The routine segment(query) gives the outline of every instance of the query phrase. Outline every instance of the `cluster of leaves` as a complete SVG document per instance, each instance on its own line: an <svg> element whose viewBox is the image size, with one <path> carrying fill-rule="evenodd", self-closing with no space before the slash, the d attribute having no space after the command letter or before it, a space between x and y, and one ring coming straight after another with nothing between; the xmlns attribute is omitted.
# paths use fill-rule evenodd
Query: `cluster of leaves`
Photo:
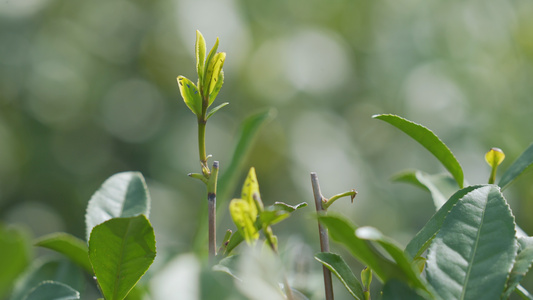
<svg viewBox="0 0 533 300"><path fill-rule="evenodd" d="M156 255L155 235L148 218L150 207L150 197L143 176L137 172L125 172L116 174L109 178L91 198L87 207L86 218L87 240L85 241L67 233L55 233L39 238L34 245L54 250L64 255L69 261L52 260L41 262L37 261L18 281L11 297L12 300L80 299L80 292L84 287L82 271L94 278L103 297L108 300L120 300L125 299L148 269ZM11 251L27 251L22 234L10 229L0 232L1 248ZM4 276L10 275L9 279L13 279L27 266L30 256L17 254L11 256L1 255L7 259L17 257L10 263L1 265L10 267L11 272L0 272ZM10 280L0 282L11 282Z"/></svg>
<svg viewBox="0 0 533 300"><path fill-rule="evenodd" d="M396 176L395 180L408 182L428 190L432 195L437 211L403 250L392 240L371 227L359 227L340 216L322 214L317 218L327 227L332 238L347 248L352 255L368 267L383 284L382 299L507 299L514 291L525 299L531 299L529 293L520 286L520 282L529 270L533 261L533 237L526 236L516 224L510 208L502 192L527 168L533 163L533 144L527 148L503 175L497 185L491 184L465 186L462 168L449 148L431 131L423 126L394 115L378 115L373 117L385 121L406 133L432 153L451 174L429 175L420 171L409 171ZM368 278L360 283L341 257L333 253L318 253L315 258L337 276L355 299L369 299L366 294ZM486 160L493 169L489 182L494 179L495 169L504 158L502 151L494 148L486 154ZM455 189L454 194L448 194Z"/></svg>

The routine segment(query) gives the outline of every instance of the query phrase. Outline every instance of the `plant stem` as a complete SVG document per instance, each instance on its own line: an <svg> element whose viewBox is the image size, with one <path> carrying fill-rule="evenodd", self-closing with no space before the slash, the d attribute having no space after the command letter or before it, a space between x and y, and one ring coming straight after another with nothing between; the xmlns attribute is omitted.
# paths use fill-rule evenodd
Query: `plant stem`
<svg viewBox="0 0 533 300"><path fill-rule="evenodd" d="M198 137L199 153L202 172L206 177L209 176L209 170L207 166L207 159L205 143L206 123L205 116L200 116L198 119Z"/></svg>
<svg viewBox="0 0 533 300"><path fill-rule="evenodd" d="M313 172L311 174L311 180L316 207L317 213L321 212L326 213L327 209L323 207L325 197L324 199L320 189L317 173ZM334 299L332 283L331 271L324 266L323 267L323 274L324 278L325 294L326 300L332 300ZM327 230L319 221L318 223L319 233L321 252L329 252L329 238Z"/></svg>
<svg viewBox="0 0 533 300"><path fill-rule="evenodd" d="M209 252L209 257L211 261L214 261L214 257L216 256L216 198L217 184L219 165L219 161L214 161L211 173L209 180L207 184L208 200L208 222Z"/></svg>

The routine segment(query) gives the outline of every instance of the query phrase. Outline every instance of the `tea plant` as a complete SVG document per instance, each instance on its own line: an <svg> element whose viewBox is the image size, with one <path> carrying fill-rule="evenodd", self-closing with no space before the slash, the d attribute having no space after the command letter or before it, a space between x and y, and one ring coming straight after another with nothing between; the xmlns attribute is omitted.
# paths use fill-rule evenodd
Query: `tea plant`
<svg viewBox="0 0 533 300"><path fill-rule="evenodd" d="M328 228L332 238L347 248L353 256L366 265L383 284L382 299L507 299L514 291L526 300L533 297L521 286L520 282L529 270L533 261L533 238L526 235L516 224L510 208L502 193L533 161L533 144L527 148L503 175L497 185L494 184L497 167L505 157L501 149L493 148L484 156L491 169L488 184L464 186L463 172L461 166L447 146L432 132L423 126L394 115L377 115L373 117L385 121L406 133L432 153L450 173L450 175L429 175L420 171L409 171L396 176L395 180L408 182L431 192L437 211L403 251L393 240L371 227L358 227L341 216L319 214L318 220ZM316 259L336 275L355 299L370 299L364 290L368 288L368 275L361 285L340 256L327 252L316 254ZM459 189L452 195L448 195L452 185ZM392 260L386 257L378 248L385 252ZM333 299L331 295L325 299Z"/></svg>
<svg viewBox="0 0 533 300"><path fill-rule="evenodd" d="M322 265L326 300L333 300L332 274L336 276L355 299L370 300L370 283L375 276L382 283L382 290L376 293L381 299L507 299L514 292L524 299L533 299L532 295L520 284L533 263L533 238L526 235L517 225L511 210L502 192L533 163L533 144L509 167L495 185L497 170L505 156L501 149L492 148L484 156L491 169L487 184L472 185L465 183L462 167L448 147L431 131L425 127L395 115L377 115L373 118L387 122L410 136L436 157L450 174L431 174L416 170L395 175L394 180L413 184L430 192L437 211L404 249L377 229L369 226L357 226L343 216L328 213L328 208L342 197L351 197L352 203L357 192L352 190L327 198L322 195L317 173L310 173L316 209L321 252L314 257ZM148 218L150 211L150 195L143 176L137 172L122 172L108 178L89 200L85 217L86 235L84 240L66 233L55 233L39 238L33 245L56 251L68 260L36 260L27 268L33 256L28 237L22 228L0 226L0 296L11 290L11 300L79 299L87 274L98 289L103 300L141 300L148 290L138 283L156 257L156 242L153 228ZM177 80L180 93L186 105L196 115L200 172L188 174L206 185L206 195L197 202L206 207L208 217L200 220L200 229L197 234L196 256L208 252L207 271L202 271L208 283L207 293L202 293L202 299L229 298L244 299L245 295L227 293L237 285L254 285L248 278L239 274L237 264L248 257L235 251L244 242L244 251L263 245L262 251L275 261L281 261L280 248L272 227L307 205L305 201L294 206L280 201L266 206L261 196L255 168L250 168L242 186L239 199L231 197L245 168L244 161L258 129L272 117L271 111L254 114L243 121L231 160L225 171L218 160L209 167L206 146L207 121L228 102L211 108L223 85L226 53L218 52L219 38L206 56L205 38L197 30L195 49L197 79L196 83L180 75ZM268 297L283 299L308 299L301 293L291 287L284 267L280 267L281 273L272 287L274 294ZM359 281L343 258L337 254L330 252L329 241L330 236L367 267L362 270ZM237 231L227 230L221 243L217 246L217 199L219 207L228 207ZM261 298L252 291L248 298ZM262 272L259 265L252 272ZM226 276L221 281L218 275Z"/></svg>

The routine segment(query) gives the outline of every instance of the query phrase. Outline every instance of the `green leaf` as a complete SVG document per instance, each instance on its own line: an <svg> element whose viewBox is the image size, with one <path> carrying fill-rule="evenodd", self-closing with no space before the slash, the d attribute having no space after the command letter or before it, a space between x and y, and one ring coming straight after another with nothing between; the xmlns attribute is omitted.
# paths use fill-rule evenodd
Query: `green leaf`
<svg viewBox="0 0 533 300"><path fill-rule="evenodd" d="M210 81L210 75L208 75L208 69L216 54L217 54L218 44L219 46L219 41L218 36L217 38L214 45L210 51L207 57L204 65L204 69L203 73L204 77L202 81L200 81L200 83L202 87L202 91L204 94L204 96L209 94L208 90Z"/></svg>
<svg viewBox="0 0 533 300"><path fill-rule="evenodd" d="M519 284L520 282L530 269L533 262L533 237L521 237L517 238L519 245L518 251L513 268L507 281L507 285L502 299L507 299Z"/></svg>
<svg viewBox="0 0 533 300"><path fill-rule="evenodd" d="M205 40L203 36L200 31L196 30L196 40L195 49L196 63L197 73L199 77L199 81L201 82L203 78L204 66L205 57L206 53L206 45Z"/></svg>
<svg viewBox="0 0 533 300"><path fill-rule="evenodd" d="M74 236L67 233L54 233L47 235L40 238L35 242L35 246L38 246L50 249L58 252L66 256L73 262L77 264L86 270L89 274L93 274L92 267L89 260L87 243L80 239Z"/></svg>
<svg viewBox="0 0 533 300"><path fill-rule="evenodd" d="M60 282L69 286L78 291L83 289L86 284L84 274L80 268L69 260L63 259L39 259L34 261L25 273L18 279L11 297L10 300L20 300L25 299L30 290L43 281L51 280L56 282Z"/></svg>
<svg viewBox="0 0 533 300"><path fill-rule="evenodd" d="M207 91L210 96L214 91L216 86L219 85L218 89L219 91L223 83L219 83L221 78L223 82L223 76L220 78L220 74L225 61L226 56L226 52L220 52L215 54L215 55L209 64L207 69L206 78L209 81L206 81L207 84L203 87L208 89ZM214 98L209 100L209 106L214 102ZM218 94L218 91L215 93Z"/></svg>
<svg viewBox="0 0 533 300"><path fill-rule="evenodd" d="M16 227L7 227L0 223L0 298L9 291L16 278L23 272L30 262L32 255L29 238L27 234L23 229Z"/></svg>
<svg viewBox="0 0 533 300"><path fill-rule="evenodd" d="M281 211L285 211L291 213L299 209L306 207L308 204L305 202L303 202L293 206L282 202L275 202L273 206L272 206L274 210Z"/></svg>
<svg viewBox="0 0 533 300"><path fill-rule="evenodd" d="M439 231L445 219L449 212L458 201L468 193L483 186L482 184L477 186L470 186L456 192L431 218L426 224L406 246L405 252L409 257L414 258L418 257L427 250L434 238Z"/></svg>
<svg viewBox="0 0 533 300"><path fill-rule="evenodd" d="M201 117L202 111L202 98L199 92L198 88L192 81L187 78L183 76L178 76L177 78L178 86L179 84L180 93L185 103L194 114Z"/></svg>
<svg viewBox="0 0 533 300"><path fill-rule="evenodd" d="M415 170L417 171L409 171L403 172L393 177L393 181L410 183L414 185L422 188L430 192L435 206L437 210L440 208L453 193L457 191L457 185L453 178L447 174L441 174L431 175L421 171Z"/></svg>
<svg viewBox="0 0 533 300"><path fill-rule="evenodd" d="M264 226L268 226L276 224L289 217L290 213L286 212L287 211L271 210L265 210L260 213L260 219L263 225Z"/></svg>
<svg viewBox="0 0 533 300"><path fill-rule="evenodd" d="M361 284L357 279L342 257L336 254L326 252L322 252L315 254L315 259L321 263L327 268L334 274L335 274L348 291L355 299L360 300L364 300L364 296L363 291Z"/></svg>
<svg viewBox="0 0 533 300"><path fill-rule="evenodd" d="M476 189L467 194L455 205L446 218L429 249L427 265L427 277L429 282L440 296L444 299L499 299L504 290L506 281L513 264L518 248L515 241L515 227L514 220L509 207L498 187L493 185L488 185Z"/></svg>
<svg viewBox="0 0 533 300"><path fill-rule="evenodd" d="M397 246L395 242L389 238L383 235L380 231L372 227L367 226L363 227L359 227L356 231L355 234L358 238L375 242L381 246L390 256L395 261L397 265L402 271L404 279L413 286L420 289L425 290L427 289L425 285L420 278L418 270L416 270L410 260L399 246Z"/></svg>
<svg viewBox="0 0 533 300"><path fill-rule="evenodd" d="M221 199L218 204L219 208L224 206L226 199L231 199L230 196L237 187L239 178L244 170L246 163L246 159L252 147L254 140L262 126L274 118L275 114L275 110L269 110L254 114L253 114L246 118L242 123L240 127L237 142L234 149L230 165L226 167L219 180L219 189L217 198Z"/></svg>
<svg viewBox="0 0 533 300"><path fill-rule="evenodd" d="M220 70L219 74L214 87L212 91L210 92L209 97L209 106L214 102L220 91L224 82L224 74L223 70Z"/></svg>
<svg viewBox="0 0 533 300"><path fill-rule="evenodd" d="M352 255L365 265L372 269L375 274L382 282L386 282L389 278L403 278L402 271L396 264L385 257L373 247L371 246L369 242L356 236L355 233L357 227L342 217L330 214L326 215L319 215L318 218L321 223L327 227L331 238L344 246L349 250Z"/></svg>
<svg viewBox="0 0 533 300"><path fill-rule="evenodd" d="M241 281L243 279L241 279L237 276L236 271L238 267L239 257L239 255L233 255L222 259L218 264L214 265L212 269L215 271L223 272L226 273L236 279Z"/></svg>
<svg viewBox="0 0 533 300"><path fill-rule="evenodd" d="M150 198L145 181L141 173L137 172L124 172L113 175L103 183L99 190L94 193L90 200L87 208L86 217L87 238L88 240L93 227L112 218L121 217L129 217L143 214L148 216L150 208Z"/></svg>
<svg viewBox="0 0 533 300"><path fill-rule="evenodd" d="M143 215L126 218L114 218L96 226L92 231L89 242L89 258L94 270L99 285L106 300L122 300L136 284L148 269L152 263L156 255L155 238L153 229L147 218Z"/></svg>
<svg viewBox="0 0 533 300"><path fill-rule="evenodd" d="M25 299L26 300L69 300L80 299L80 295L78 291L63 283L52 281L44 281L38 285L31 290Z"/></svg>
<svg viewBox="0 0 533 300"><path fill-rule="evenodd" d="M509 186L513 181L529 167L533 164L533 142L520 156L517 160L515 160L502 176L498 184L503 190Z"/></svg>
<svg viewBox="0 0 533 300"><path fill-rule="evenodd" d="M403 300L407 299L411 300L415 300L434 299L423 295L425 294L420 291L416 291L403 282L395 279L393 279L386 282L383 288L383 293L382 300Z"/></svg>
<svg viewBox="0 0 533 300"><path fill-rule="evenodd" d="M229 209L233 220L238 229L244 236L244 238L248 244L252 244L259 238L259 234L258 230L255 225L255 221L257 217L257 209L254 204L250 204L248 201L241 199L233 199L230 203Z"/></svg>
<svg viewBox="0 0 533 300"><path fill-rule="evenodd" d="M223 103L210 110L211 111L207 114L206 119L208 119L215 113L222 108L229 104L230 103L226 102L224 103Z"/></svg>
<svg viewBox="0 0 533 300"><path fill-rule="evenodd" d="M458 161L450 150L432 131L425 127L395 115L387 114L382 115L375 115L372 117L385 121L399 129L411 137L434 155L453 176L460 188L463 188L464 180L463 171Z"/></svg>
<svg viewBox="0 0 533 300"><path fill-rule="evenodd" d="M251 216L254 223L258 213L256 202L254 199L254 195L257 195L257 197L260 197L259 187L256 175L255 168L251 167L243 185L241 195L241 199L245 201L249 204L249 208Z"/></svg>

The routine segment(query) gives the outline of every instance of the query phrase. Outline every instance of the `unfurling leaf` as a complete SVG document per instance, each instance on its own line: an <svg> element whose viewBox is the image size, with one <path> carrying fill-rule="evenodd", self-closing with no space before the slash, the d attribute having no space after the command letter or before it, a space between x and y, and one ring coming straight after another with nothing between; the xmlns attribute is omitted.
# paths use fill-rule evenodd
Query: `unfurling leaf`
<svg viewBox="0 0 533 300"><path fill-rule="evenodd" d="M230 203L229 207L230 213L234 222L238 229L241 233L248 244L252 244L259 238L259 234L258 230L255 226L255 221L257 217L257 209L254 204L250 204L248 201L241 199L233 199Z"/></svg>
<svg viewBox="0 0 533 300"><path fill-rule="evenodd" d="M199 77L199 81L202 82L203 75L204 71L204 64L206 52L206 47L205 40L203 36L200 31L196 30L196 42L195 46L196 62L197 72Z"/></svg>
<svg viewBox="0 0 533 300"><path fill-rule="evenodd" d="M257 210L256 202L254 199L254 194L257 194L257 197L260 197L259 187L256 175L255 168L254 167L250 168L250 169L243 186L241 195L241 199L245 200L250 206L251 212L255 217L258 213Z"/></svg>
<svg viewBox="0 0 533 300"><path fill-rule="evenodd" d="M197 87L194 83L185 77L179 75L177 79L182 98L191 111L198 116L202 114L202 99Z"/></svg>
<svg viewBox="0 0 533 300"><path fill-rule="evenodd" d="M496 168L502 163L505 158L505 154L504 153L501 149L497 148L492 148L486 153L485 158L486 162L492 167L490 168Z"/></svg>
<svg viewBox="0 0 533 300"><path fill-rule="evenodd" d="M215 87L219 81L219 77L226 58L226 53L222 52L218 52L209 63L206 74L205 73L206 78L204 82L207 83L204 85L205 93L210 95L215 89ZM215 99L210 99L209 104L210 105ZM222 79L223 82L223 76Z"/></svg>
<svg viewBox="0 0 533 300"><path fill-rule="evenodd" d="M223 70L221 70L216 81L216 83L213 90L210 92L209 97L209 105L211 105L214 101L218 95L224 82L224 74Z"/></svg>

